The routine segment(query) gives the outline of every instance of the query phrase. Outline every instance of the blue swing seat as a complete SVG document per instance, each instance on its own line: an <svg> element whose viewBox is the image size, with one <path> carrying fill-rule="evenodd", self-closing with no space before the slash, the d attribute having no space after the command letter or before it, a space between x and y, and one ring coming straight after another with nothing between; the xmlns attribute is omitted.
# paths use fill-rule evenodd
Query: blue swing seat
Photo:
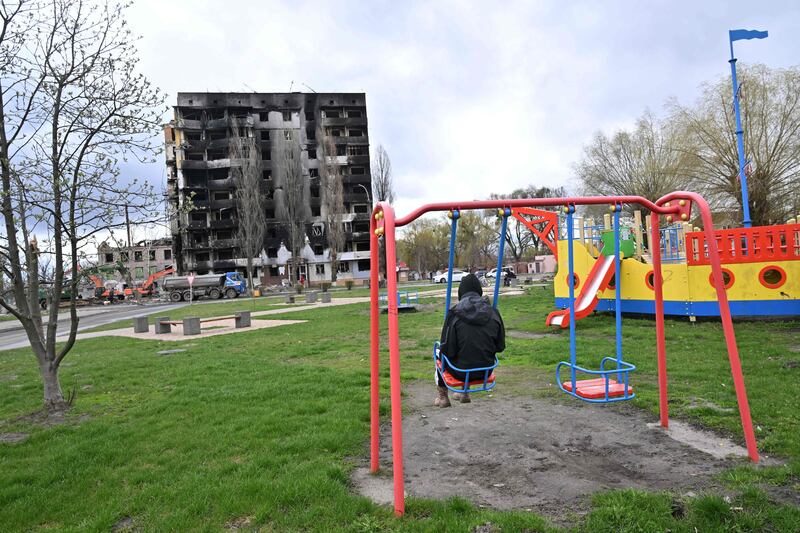
<svg viewBox="0 0 800 533"><path fill-rule="evenodd" d="M460 393L489 391L495 387L495 377L493 370L499 365L499 361L495 355L495 363L490 366L486 367L467 369L461 369L451 364L446 355L440 352L440 342L435 342L433 349L433 356L436 367L443 379L445 386L451 391ZM465 380L460 380L451 374L448 369L463 373L465 374ZM477 379L470 379L471 374L473 376L481 376Z"/></svg>
<svg viewBox="0 0 800 533"><path fill-rule="evenodd" d="M618 369L616 366L617 360L611 357L606 357L601 361L600 370L590 370L565 361L559 362L556 368L556 380L560 389L570 395L587 402L594 403L606 403L634 399L633 387L629 385L629 373L636 369L635 365L622 361ZM562 383L560 376L561 367L567 367L581 373L600 377L590 379L576 380L575 385L575 390L573 391L571 379ZM606 369L606 363L613 363L616 368ZM610 377L615 375L623 382L621 383Z"/></svg>

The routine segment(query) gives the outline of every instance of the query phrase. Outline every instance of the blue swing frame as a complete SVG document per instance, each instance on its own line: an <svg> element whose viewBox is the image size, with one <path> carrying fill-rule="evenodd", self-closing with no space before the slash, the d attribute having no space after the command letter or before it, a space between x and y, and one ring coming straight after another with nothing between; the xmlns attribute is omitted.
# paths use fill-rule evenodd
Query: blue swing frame
<svg viewBox="0 0 800 533"><path fill-rule="evenodd" d="M484 392L493 389L495 385L495 380L489 381L490 376L500 363L496 355L494 365L486 367L467 369L462 369L452 365L446 355L440 352L440 341L435 341L433 348L433 356L436 372L445 372L449 369L466 374L463 388L452 387L442 380L444 385L451 391L463 393L470 392ZM456 209L449 212L451 220L451 231L447 283L444 316L445 322L450 309L452 285L452 275L454 264L455 250L457 231L457 222L460 216L460 211ZM499 298L502 268L508 217L512 214L509 208L500 209L498 214L502 217L497 269L498 274L495 278L494 295L492 304L493 308L497 309ZM470 374L484 372L483 384L476 387L470 387Z"/></svg>
<svg viewBox="0 0 800 533"><path fill-rule="evenodd" d="M636 396L629 387L629 373L636 369L635 365L624 361L622 354L621 290L620 262L620 215L622 208L622 204L614 204L612 208L614 216L615 285L616 356L603 358L600 365L600 370L592 370L576 365L575 303L575 297L574 278L573 236L574 232L573 223L574 205L568 205L564 210L566 214L568 249L568 276L569 298L570 362L562 361L556 365L556 381L559 387L563 392L588 403L607 403L631 400ZM577 391L580 381L575 378L578 372L602 378L604 386L604 396L600 398L589 398L579 395ZM623 395L610 396L611 376L615 375L617 379L613 384L623 383ZM560 378L561 367L568 367L570 371L570 389L566 388ZM607 363L614 363L616 368L606 369Z"/></svg>

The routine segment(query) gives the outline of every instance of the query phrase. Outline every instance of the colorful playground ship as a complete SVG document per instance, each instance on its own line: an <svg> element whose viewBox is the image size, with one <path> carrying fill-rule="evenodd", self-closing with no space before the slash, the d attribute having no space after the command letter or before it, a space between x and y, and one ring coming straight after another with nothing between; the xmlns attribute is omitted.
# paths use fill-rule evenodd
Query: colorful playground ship
<svg viewBox="0 0 800 533"><path fill-rule="evenodd" d="M733 317L775 317L800 316L800 224L794 219L782 225L716 230L715 234L723 269L723 275ZM685 223L660 228L663 278L664 310L665 315L694 317L718 317L719 311L704 232ZM576 299L575 314L577 321L595 311L615 311L615 276L613 251L613 232L607 215L603 224L576 219L576 233L573 237ZM641 225L642 216L637 211L630 227L622 229L621 306L623 313L655 314L653 262L645 244L651 229ZM556 245L552 247L558 258L558 271L554 281L555 305L561 309L549 314L547 324L568 327L567 243L565 234L554 229L548 236L560 235Z"/></svg>

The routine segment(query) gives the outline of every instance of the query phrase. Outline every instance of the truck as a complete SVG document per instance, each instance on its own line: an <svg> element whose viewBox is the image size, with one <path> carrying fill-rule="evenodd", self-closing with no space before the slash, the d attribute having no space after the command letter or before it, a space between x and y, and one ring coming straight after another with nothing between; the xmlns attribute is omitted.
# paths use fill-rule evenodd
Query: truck
<svg viewBox="0 0 800 533"><path fill-rule="evenodd" d="M188 301L202 297L206 297L210 299L235 298L246 292L246 285L244 277L239 272L228 272L224 274L197 275L193 277L193 283L189 283L190 276L173 276L164 278L162 282L162 291L169 294L169 300L173 302Z"/></svg>

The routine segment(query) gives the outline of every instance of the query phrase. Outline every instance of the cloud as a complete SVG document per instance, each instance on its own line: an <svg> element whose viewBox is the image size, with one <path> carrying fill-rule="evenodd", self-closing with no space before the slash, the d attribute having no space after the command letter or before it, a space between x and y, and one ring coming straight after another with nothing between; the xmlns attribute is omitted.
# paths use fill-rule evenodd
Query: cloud
<svg viewBox="0 0 800 533"><path fill-rule="evenodd" d="M271 91L306 90L304 83L318 91L362 91L367 94L370 137L373 147L383 143L391 155L398 192L398 211L405 212L423 202L476 198L530 184L570 185L572 166L595 131L630 127L647 106L657 112L670 95L685 101L695 98L700 82L728 74L727 29L745 26L770 30L770 38L757 44L745 43L736 50L746 61L786 67L796 61L800 46L794 36L800 13L794 2L773 2L752 14L751 3L741 2L555 2L355 2L213 2L209 0L165 2L150 0L136 3L129 14L133 31L141 34L142 70L152 81L169 92L171 105L178 91ZM163 163L142 168L140 173L155 181L163 180ZM748 14L746 24L735 14Z"/></svg>

